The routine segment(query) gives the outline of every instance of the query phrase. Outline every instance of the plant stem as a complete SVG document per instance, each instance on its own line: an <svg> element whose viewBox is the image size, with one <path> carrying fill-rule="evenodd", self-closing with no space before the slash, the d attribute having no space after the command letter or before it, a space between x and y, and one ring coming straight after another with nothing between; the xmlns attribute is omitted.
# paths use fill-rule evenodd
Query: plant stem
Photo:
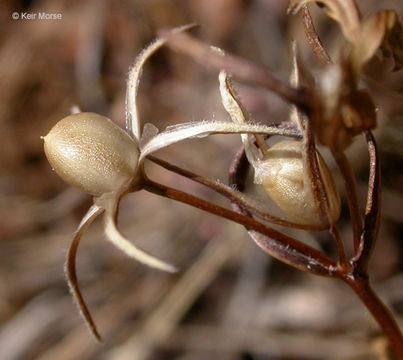
<svg viewBox="0 0 403 360"><path fill-rule="evenodd" d="M297 240L279 232L262 224L251 218L214 204L187 193L174 189L153 181L145 177L144 180L143 189L155 194L169 198L192 206L230 220L246 227L247 230L253 230L265 235L270 243L266 248L272 256L284 262L301 270L323 276L334 276L332 271L336 265L334 261L321 252Z"/></svg>
<svg viewBox="0 0 403 360"><path fill-rule="evenodd" d="M402 333L398 325L390 311L374 291L370 285L368 279L355 279L349 276L348 276L342 278L354 291L370 312L378 323L389 340L391 345L399 359L403 359L403 338Z"/></svg>
<svg viewBox="0 0 403 360"><path fill-rule="evenodd" d="M167 30L159 30L159 36L167 41L167 45L177 51L179 51L188 55L205 66L209 66L217 69L221 71L223 69L232 74L237 78L251 84L263 87L276 93L285 100L294 104L304 112L310 114L312 110L311 98L308 90L304 88L296 89L290 86L286 83L276 78L265 68L236 56L229 53L215 50L210 46L184 33L173 33Z"/></svg>
<svg viewBox="0 0 403 360"><path fill-rule="evenodd" d="M151 155L148 155L147 159L164 168L175 173L205 186L225 197L233 203L236 203L253 215L263 220L275 224L300 229L314 231L319 231L325 229L322 227L295 223L270 214L258 208L256 203L249 203L247 197L238 193L229 187L184 169Z"/></svg>
<svg viewBox="0 0 403 360"><path fill-rule="evenodd" d="M371 313L382 329L385 334L389 339L392 346L399 358L403 359L403 339L399 328L392 315L370 286L366 277L360 277L360 273L353 268L355 273L351 274L351 267L346 262L342 244L338 243L339 255L339 259L338 276L351 287ZM234 158L230 168L230 185L235 185L239 191L244 191L244 183L247 173L248 167L248 163L243 149L241 149ZM263 240L262 234L250 234L255 241L261 246L259 242ZM335 235L337 242L341 241L339 232L337 228L332 229L337 231ZM237 204L233 204L233 208L237 211L243 212Z"/></svg>

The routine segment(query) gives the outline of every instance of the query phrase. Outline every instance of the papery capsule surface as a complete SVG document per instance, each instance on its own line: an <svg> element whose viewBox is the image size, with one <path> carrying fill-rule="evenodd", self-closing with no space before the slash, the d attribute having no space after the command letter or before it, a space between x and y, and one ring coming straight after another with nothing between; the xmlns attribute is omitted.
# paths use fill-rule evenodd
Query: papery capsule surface
<svg viewBox="0 0 403 360"><path fill-rule="evenodd" d="M128 134L109 119L103 116L93 113L78 113L66 117L57 123L44 138L44 150L49 162L58 175L67 183L95 196L99 196L108 192L117 191L130 183L134 176L137 166L139 151L136 144Z"/></svg>
<svg viewBox="0 0 403 360"><path fill-rule="evenodd" d="M302 142L294 141L281 141L270 148L265 154L262 161L262 166L264 170L264 175L262 179L262 185L265 191L270 197L288 217L292 221L299 224L324 227L328 224L324 224L319 212L320 210L314 199L311 186L303 156L304 147ZM331 219L336 220L339 218L341 205L339 196L329 169L318 152L318 162L322 177L329 201Z"/></svg>

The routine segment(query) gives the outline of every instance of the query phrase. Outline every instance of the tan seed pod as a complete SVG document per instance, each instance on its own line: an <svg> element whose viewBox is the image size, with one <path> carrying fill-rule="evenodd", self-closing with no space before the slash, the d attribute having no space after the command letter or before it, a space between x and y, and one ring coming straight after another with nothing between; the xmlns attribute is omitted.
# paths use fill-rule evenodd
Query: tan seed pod
<svg viewBox="0 0 403 360"><path fill-rule="evenodd" d="M262 179L262 185L265 191L270 197L284 212L288 216L290 220L300 224L307 225L324 226L323 222L318 205L315 201L312 191L303 157L304 146L302 142L294 141L282 141L271 147L264 155L262 162L262 167L264 170L264 175ZM318 161L326 192L328 196L331 220L335 221L339 218L341 206L340 198L334 183L331 173L323 159L318 152Z"/></svg>
<svg viewBox="0 0 403 360"><path fill-rule="evenodd" d="M44 138L44 150L49 162L58 175L66 182L94 196L99 196L108 192L121 191L130 184L136 171L139 154L137 147L133 139L122 129L106 117L93 113L78 113L66 117L57 123Z"/></svg>

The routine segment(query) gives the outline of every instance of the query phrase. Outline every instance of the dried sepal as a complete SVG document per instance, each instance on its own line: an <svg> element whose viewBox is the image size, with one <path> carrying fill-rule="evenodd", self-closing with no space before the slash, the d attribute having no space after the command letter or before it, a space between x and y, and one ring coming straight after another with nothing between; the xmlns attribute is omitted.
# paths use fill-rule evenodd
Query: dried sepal
<svg viewBox="0 0 403 360"><path fill-rule="evenodd" d="M148 155L162 148L183 140L196 137L202 137L214 134L248 134L246 133L260 134L290 136L295 137L296 135L294 131L255 124L238 124L229 122L217 121L201 121L199 122L195 122L180 124L168 127L165 131L153 137L145 144L141 150L139 161L140 166Z"/></svg>
<svg viewBox="0 0 403 360"><path fill-rule="evenodd" d="M339 23L345 37L352 43L357 43L360 38L360 13L356 5L354 0L291 0L288 8L288 12L296 13L305 5L312 2L325 6L325 10L328 16Z"/></svg>
<svg viewBox="0 0 403 360"><path fill-rule="evenodd" d="M288 9L289 12L296 13L308 3L315 2L320 5L324 5L327 15L339 23L344 35L352 45L352 56L351 60L358 74L364 64L373 57L377 50L381 49L384 55L388 57L392 57L394 61L394 71L400 70L403 66L403 34L402 25L395 10L383 10L362 20L358 9L354 0L291 0Z"/></svg>
<svg viewBox="0 0 403 360"><path fill-rule="evenodd" d="M116 220L119 202L113 194L106 194L100 198L95 200L95 203L105 209L104 222L104 229L106 237L111 243L130 257L150 267L164 271L173 273L177 271L176 267L153 256L140 249L133 244L121 234L116 225Z"/></svg>
<svg viewBox="0 0 403 360"><path fill-rule="evenodd" d="M141 149L153 138L158 135L159 131L159 130L157 127L150 123L146 123L143 128L142 134L140 142L140 149Z"/></svg>
<svg viewBox="0 0 403 360"><path fill-rule="evenodd" d="M303 10L303 23L306 37L311 48L316 57L322 65L328 65L332 63L332 61L328 53L324 47L315 28L309 9L305 4L302 8Z"/></svg>
<svg viewBox="0 0 403 360"><path fill-rule="evenodd" d="M141 136L140 121L137 103L137 94L143 67L151 55L152 55L165 44L166 40L164 39L157 39L147 46L137 57L128 74L126 94L126 129L137 142L139 142ZM195 24L189 24L169 30L173 33L185 31L195 27Z"/></svg>
<svg viewBox="0 0 403 360"><path fill-rule="evenodd" d="M314 79L312 75L306 68L302 66L302 62L299 55L298 48L296 41L293 41L291 46L292 54L292 70L290 76L290 85L296 88L300 88L302 82L304 85L308 85L308 87L313 88L315 83ZM304 130L303 118L300 111L296 105L292 104L289 118L299 129L302 133L306 132Z"/></svg>
<svg viewBox="0 0 403 360"><path fill-rule="evenodd" d="M92 334L98 342L103 342L88 308L86 304L79 288L76 272L76 259L78 247L83 234L94 220L105 210L97 205L92 205L82 219L76 231L68 251L67 258L65 265L65 271L68 285L74 300L84 321Z"/></svg>
<svg viewBox="0 0 403 360"><path fill-rule="evenodd" d="M133 137L138 142L140 138L141 134L139 113L137 103L137 96L140 79L144 65L151 55L164 45L165 41L162 39L157 39L146 47L137 57L132 67L130 68L128 76L126 94L126 129Z"/></svg>
<svg viewBox="0 0 403 360"><path fill-rule="evenodd" d="M66 276L69 287L81 315L91 332L97 341L103 342L92 317L79 288L76 272L76 257L79 244L84 233L95 219L104 212L104 228L107 239L119 249L129 256L142 263L148 266L169 272L176 272L177 270L173 265L166 263L139 249L123 236L116 227L116 221L118 205L118 197L113 193L108 193L94 200L94 203L83 217L76 231L68 252L65 267Z"/></svg>
<svg viewBox="0 0 403 360"><path fill-rule="evenodd" d="M366 132L366 138L370 161L367 202L365 212L364 225L359 244L359 246L353 259L352 258L352 263L358 273L362 275L366 274L368 269L368 264L371 258L375 246L379 231L381 212L381 173L378 153L375 140L371 132Z"/></svg>
<svg viewBox="0 0 403 360"><path fill-rule="evenodd" d="M274 237L270 237L253 230L249 230L248 234L252 239L264 252L278 260L295 268L309 273L321 276L330 277L334 274L332 270L336 268L335 266L321 263L318 259L300 252L291 246L286 244L285 246Z"/></svg>
<svg viewBox="0 0 403 360"><path fill-rule="evenodd" d="M233 122L239 124L246 124L248 119L247 111L237 97L236 93L232 86L231 81L226 72L223 69L219 74L220 91L222 103L225 109L230 115ZM254 145L251 143L247 134L241 134L241 139L244 146L246 155L248 159L251 164L256 166L258 162L260 157L258 152Z"/></svg>

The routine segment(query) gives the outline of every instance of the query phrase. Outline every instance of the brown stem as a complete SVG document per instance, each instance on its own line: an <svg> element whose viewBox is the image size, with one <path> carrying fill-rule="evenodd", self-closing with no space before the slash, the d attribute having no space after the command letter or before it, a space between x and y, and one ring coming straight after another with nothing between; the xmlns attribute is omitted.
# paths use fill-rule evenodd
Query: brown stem
<svg viewBox="0 0 403 360"><path fill-rule="evenodd" d="M263 67L228 53L225 53L215 50L210 46L184 33L173 33L168 30L160 30L159 36L167 40L167 45L178 51L182 52L190 56L203 65L212 67L220 70L225 70L230 73L235 77L248 83L262 87L274 92L284 99L296 105L306 113L311 113L311 103L309 94L307 89L295 89L284 82L274 77L267 69Z"/></svg>
<svg viewBox="0 0 403 360"><path fill-rule="evenodd" d="M354 174L349 162L344 153L336 150L332 150L332 154L339 168L344 181L344 185L346 189L347 195L347 200L351 219L353 235L354 242L354 246L355 254L358 250L359 242L362 229L362 219L360 211L357 190L356 182Z"/></svg>
<svg viewBox="0 0 403 360"><path fill-rule="evenodd" d="M324 230L324 228L310 225L299 224L285 220L260 210L253 205L248 203L247 199L243 198L230 188L219 183L196 174L192 172L176 166L154 156L148 156L147 159L166 169L189 179L205 186L211 189L225 197L231 201L236 203L244 209L259 218L265 221L282 226L284 226L301 229L303 230L316 231Z"/></svg>
<svg viewBox="0 0 403 360"><path fill-rule="evenodd" d="M403 359L403 338L402 333L392 314L371 287L367 279L355 279L351 277L344 277L343 281L347 283L354 291L364 304L376 320L389 340L392 348L393 348L400 359Z"/></svg>
<svg viewBox="0 0 403 360"><path fill-rule="evenodd" d="M301 270L324 276L333 276L332 272L336 264L329 258L321 252L290 237L266 226L258 222L251 218L203 200L194 196L153 181L145 177L144 182L144 189L155 194L169 198L192 206L235 222L244 226L249 230L253 230L265 235L271 239L271 245L270 254L280 260Z"/></svg>
<svg viewBox="0 0 403 360"><path fill-rule="evenodd" d="M332 61L325 48L324 48L315 28L313 21L307 6L305 4L302 9L303 9L303 21L305 33L309 44L313 52L316 56L319 61L322 65L327 65L332 63Z"/></svg>
<svg viewBox="0 0 403 360"><path fill-rule="evenodd" d="M360 274L350 274L353 269L341 266L337 270L339 277L350 286L372 314L388 338L399 357L403 359L403 342L402 335L398 326L392 315L370 286L367 278L360 277ZM239 191L243 191L249 166L243 148L236 155L230 167L230 185L235 185ZM252 238L258 243L265 238L260 234L251 234ZM232 205L236 211L243 211L235 204Z"/></svg>

